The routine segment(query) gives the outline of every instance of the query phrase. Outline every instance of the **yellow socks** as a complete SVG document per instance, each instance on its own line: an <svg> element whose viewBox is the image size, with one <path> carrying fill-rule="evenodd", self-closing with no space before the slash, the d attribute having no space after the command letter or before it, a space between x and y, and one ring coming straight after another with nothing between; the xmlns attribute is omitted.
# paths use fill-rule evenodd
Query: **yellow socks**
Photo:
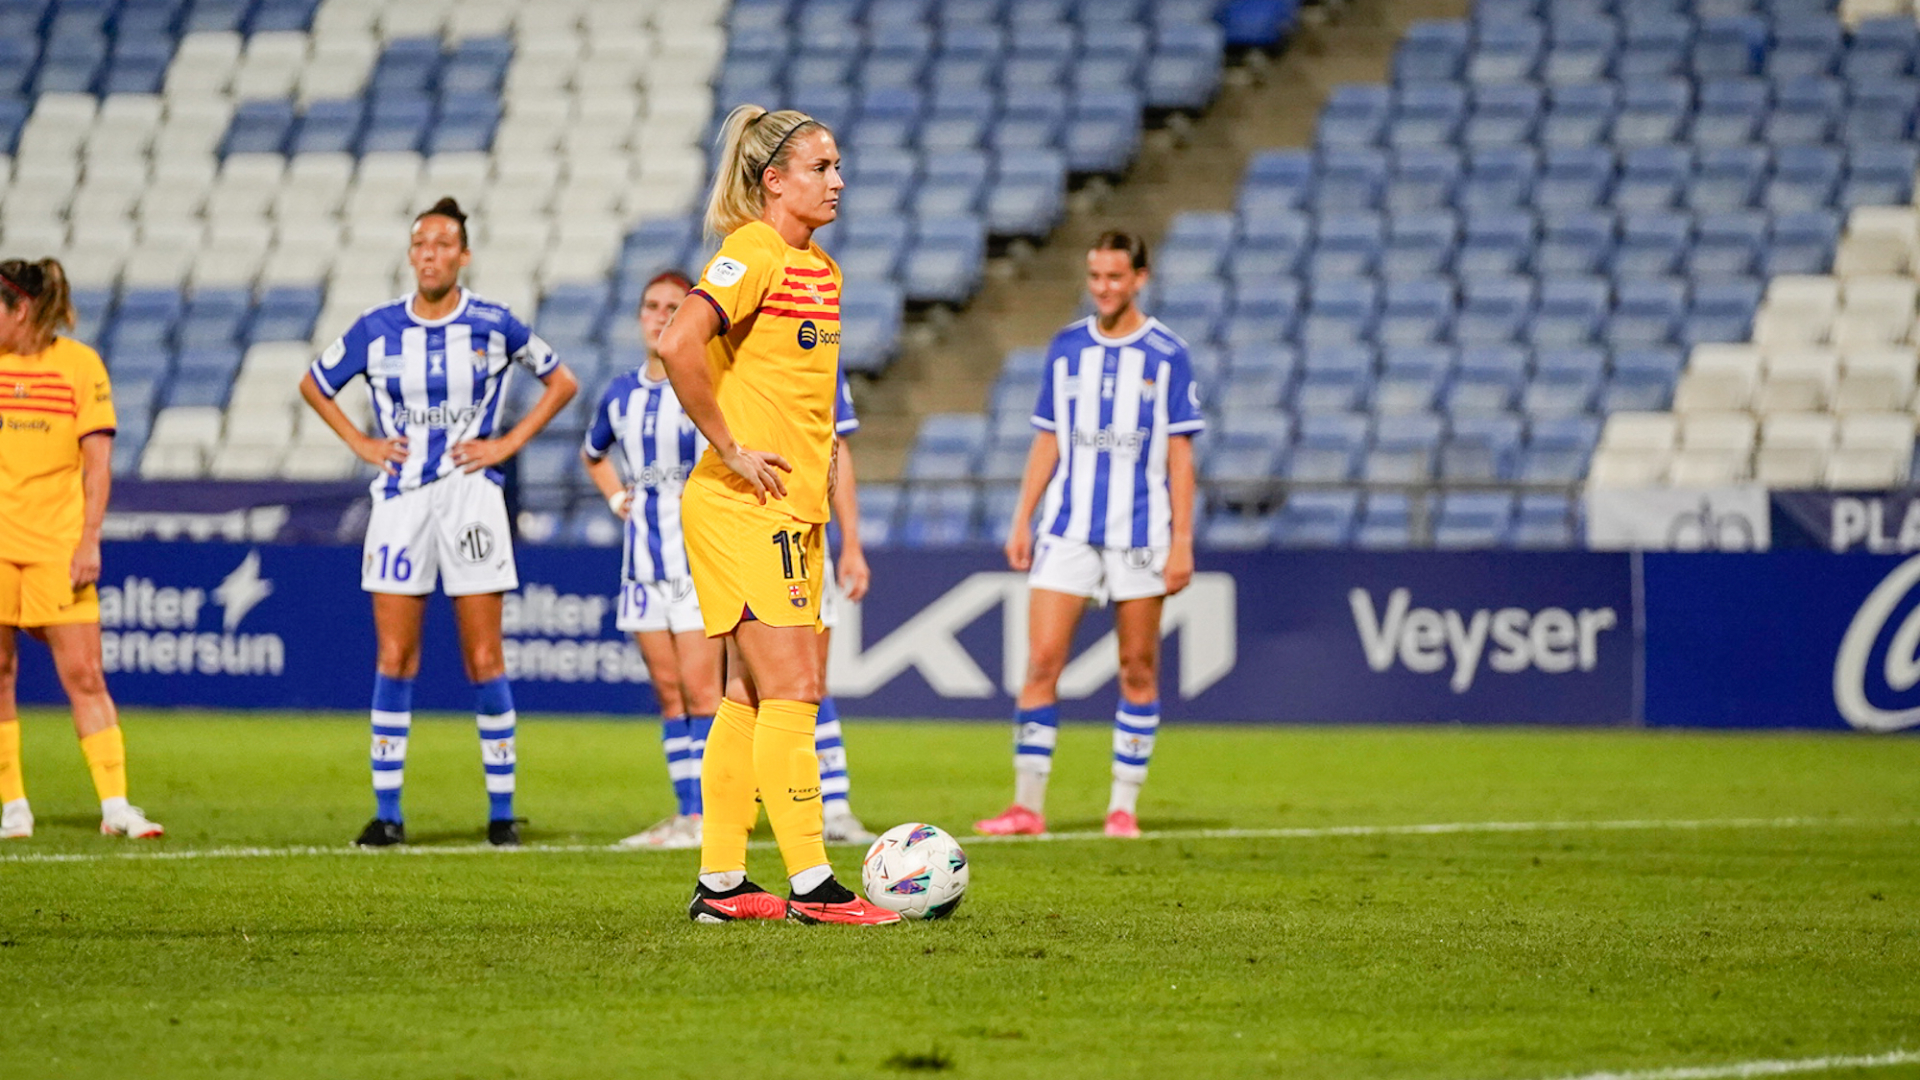
<svg viewBox="0 0 1920 1080"><path fill-rule="evenodd" d="M24 781L20 756L20 722L16 720L0 721L0 803L14 802L25 798Z"/></svg>
<svg viewBox="0 0 1920 1080"><path fill-rule="evenodd" d="M765 807L789 875L828 863L822 836L823 825L819 765L814 743L814 731L818 705L788 700L762 699L753 749L753 763Z"/></svg>
<svg viewBox="0 0 1920 1080"><path fill-rule="evenodd" d="M705 746L700 783L703 802L701 865L703 873L745 872L747 839L759 812L755 804L755 712L748 705L724 698L716 714Z"/></svg>
<svg viewBox="0 0 1920 1080"><path fill-rule="evenodd" d="M110 799L125 799L127 790L124 741L121 728L117 725L81 739L80 745L88 764L98 796L103 802Z"/></svg>

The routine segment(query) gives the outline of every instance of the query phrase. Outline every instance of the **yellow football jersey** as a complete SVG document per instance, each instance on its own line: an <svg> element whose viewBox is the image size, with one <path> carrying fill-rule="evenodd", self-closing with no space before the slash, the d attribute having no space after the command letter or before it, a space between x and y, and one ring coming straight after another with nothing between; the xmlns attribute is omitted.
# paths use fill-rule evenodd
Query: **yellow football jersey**
<svg viewBox="0 0 1920 1080"><path fill-rule="evenodd" d="M783 476L787 498L769 502L802 522L823 523L829 518L828 487L833 448L837 374L839 361L841 276L837 264L814 243L803 249L791 248L770 225L756 221L731 232L692 292L719 312L722 332L708 345L708 358L719 404L735 441L749 449L778 452L793 468ZM689 478L746 502L758 502L750 486L726 467L709 447Z"/></svg>
<svg viewBox="0 0 1920 1080"><path fill-rule="evenodd" d="M0 354L0 560L22 564L70 559L82 532L84 510L80 438L95 432L111 432L117 425L107 373L100 357L91 347L61 336L47 350L31 356Z"/></svg>

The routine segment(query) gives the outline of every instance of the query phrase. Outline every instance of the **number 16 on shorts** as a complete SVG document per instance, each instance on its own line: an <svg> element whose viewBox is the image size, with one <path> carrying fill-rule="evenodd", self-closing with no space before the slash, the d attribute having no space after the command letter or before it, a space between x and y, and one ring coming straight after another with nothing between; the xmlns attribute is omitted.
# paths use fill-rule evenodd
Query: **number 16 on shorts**
<svg viewBox="0 0 1920 1080"><path fill-rule="evenodd" d="M363 578L404 584L412 579L414 567L405 547L396 548L391 545L381 545L376 549L366 551L363 569Z"/></svg>

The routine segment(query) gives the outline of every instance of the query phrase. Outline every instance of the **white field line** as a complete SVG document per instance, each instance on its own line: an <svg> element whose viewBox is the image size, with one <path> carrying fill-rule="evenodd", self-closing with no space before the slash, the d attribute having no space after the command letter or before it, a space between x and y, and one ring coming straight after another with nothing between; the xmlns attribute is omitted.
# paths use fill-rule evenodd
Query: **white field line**
<svg viewBox="0 0 1920 1080"><path fill-rule="evenodd" d="M1563 1078L1563 1080L1726 1080L1829 1071L1841 1069L1866 1069L1920 1063L1920 1051L1898 1050L1876 1055L1845 1056L1784 1060L1762 1060L1716 1065L1595 1073Z"/></svg>
<svg viewBox="0 0 1920 1080"><path fill-rule="evenodd" d="M1312 839L1351 837L1521 833L1738 830L1873 827L1913 827L1920 821L1901 819L1885 820L1783 817L1767 818L1505 822L1467 822L1254 829L1209 829L1145 831L1142 840L1270 839ZM517 848L497 848L483 844L404 846L376 851L343 844L334 846L232 847L205 849L54 853L12 852L0 855L0 864L32 864L347 856L351 857L472 855L479 854L530 855L598 853L645 854L608 844L528 845ZM1099 841L1108 839L1101 832L1083 831L1024 836L976 836L964 838L966 845ZM773 843L763 840L751 846L770 849Z"/></svg>

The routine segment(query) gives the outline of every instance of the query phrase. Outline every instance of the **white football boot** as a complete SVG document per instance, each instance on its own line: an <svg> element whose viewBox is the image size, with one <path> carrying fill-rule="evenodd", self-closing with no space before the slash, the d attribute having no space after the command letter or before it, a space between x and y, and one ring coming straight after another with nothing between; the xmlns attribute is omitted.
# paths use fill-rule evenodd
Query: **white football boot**
<svg viewBox="0 0 1920 1080"><path fill-rule="evenodd" d="M701 846L701 819L699 815L675 815L661 821L641 832L620 840L616 846L627 850L677 850Z"/></svg>
<svg viewBox="0 0 1920 1080"><path fill-rule="evenodd" d="M152 838L161 836L165 833L162 826L147 819L141 809L124 803L110 810L102 811L101 832L106 835L123 836L131 838Z"/></svg>
<svg viewBox="0 0 1920 1080"><path fill-rule="evenodd" d="M0 808L0 839L23 839L32 837L34 829L34 818L27 800L24 798L3 804Z"/></svg>
<svg viewBox="0 0 1920 1080"><path fill-rule="evenodd" d="M823 821L823 841L830 844L848 844L869 845L876 839L876 835L867 829L845 804L841 803L839 808L827 814Z"/></svg>

